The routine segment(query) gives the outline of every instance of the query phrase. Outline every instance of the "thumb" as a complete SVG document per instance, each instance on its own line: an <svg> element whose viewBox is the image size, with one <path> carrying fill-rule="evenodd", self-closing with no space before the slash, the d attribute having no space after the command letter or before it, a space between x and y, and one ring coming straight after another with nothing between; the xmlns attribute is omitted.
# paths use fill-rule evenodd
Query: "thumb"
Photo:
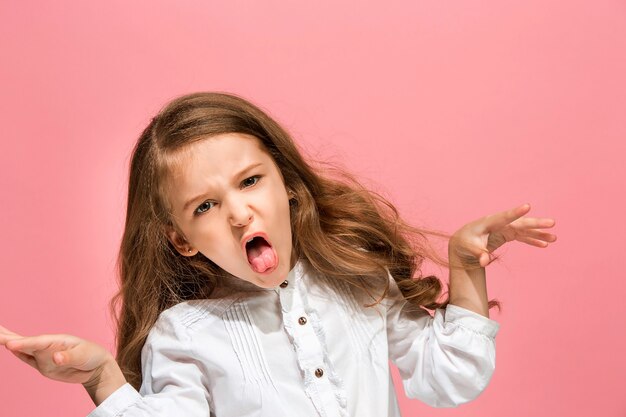
<svg viewBox="0 0 626 417"><path fill-rule="evenodd" d="M480 255L480 259L479 262L481 266L485 267L489 265L492 261L491 254L488 252L484 252Z"/></svg>
<svg viewBox="0 0 626 417"><path fill-rule="evenodd" d="M64 365L86 371L92 370L101 364L104 360L104 358L99 350L95 347L91 345L83 343L80 343L67 350L54 353L53 359L57 365Z"/></svg>
<svg viewBox="0 0 626 417"><path fill-rule="evenodd" d="M53 356L53 360L57 366L60 366L66 363L67 363L67 354L65 354L62 352L55 352Z"/></svg>

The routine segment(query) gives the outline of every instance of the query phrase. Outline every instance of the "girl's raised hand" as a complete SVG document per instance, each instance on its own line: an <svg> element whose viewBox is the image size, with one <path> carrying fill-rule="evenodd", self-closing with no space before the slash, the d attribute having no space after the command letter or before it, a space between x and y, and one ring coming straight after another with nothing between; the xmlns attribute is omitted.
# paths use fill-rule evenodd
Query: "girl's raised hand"
<svg viewBox="0 0 626 417"><path fill-rule="evenodd" d="M3 345L21 360L37 370L43 375L51 379L71 383L82 383L90 394L95 394L101 387L105 376L110 380L112 376L116 378L118 386L124 385L125 381L112 355L105 349L99 345L68 334L41 335L29 337L23 337L5 328L0 325L0 345ZM105 384L110 385L108 380Z"/></svg>
<svg viewBox="0 0 626 417"><path fill-rule="evenodd" d="M464 263L478 262L482 268L486 266L492 261L490 253L507 242L515 240L534 246L543 248L548 246L548 242L555 242L558 236L541 230L553 227L556 220L549 218L522 217L530 211L530 204L526 204L514 208L480 218L465 225L453 234L449 242L449 254L459 257Z"/></svg>
<svg viewBox="0 0 626 417"><path fill-rule="evenodd" d="M101 365L111 356L105 349L95 344L70 335L63 334L23 337L0 326L0 342L19 359L36 369L43 375L52 379L70 383L84 383L88 382Z"/></svg>

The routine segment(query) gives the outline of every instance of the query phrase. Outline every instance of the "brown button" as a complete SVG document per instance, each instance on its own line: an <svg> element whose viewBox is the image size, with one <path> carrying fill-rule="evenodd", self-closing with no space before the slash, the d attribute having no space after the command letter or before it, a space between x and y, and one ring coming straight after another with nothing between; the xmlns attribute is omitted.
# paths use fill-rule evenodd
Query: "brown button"
<svg viewBox="0 0 626 417"><path fill-rule="evenodd" d="M324 372L323 371L321 368L317 368L315 371L315 373L316 377L320 378L322 377Z"/></svg>
<svg viewBox="0 0 626 417"><path fill-rule="evenodd" d="M279 285L281 286L279 287L284 288L288 286L288 281L286 280L284 281Z"/></svg>
<svg viewBox="0 0 626 417"><path fill-rule="evenodd" d="M304 325L308 322L307 321L306 317L300 317L298 320L298 321L300 325Z"/></svg>

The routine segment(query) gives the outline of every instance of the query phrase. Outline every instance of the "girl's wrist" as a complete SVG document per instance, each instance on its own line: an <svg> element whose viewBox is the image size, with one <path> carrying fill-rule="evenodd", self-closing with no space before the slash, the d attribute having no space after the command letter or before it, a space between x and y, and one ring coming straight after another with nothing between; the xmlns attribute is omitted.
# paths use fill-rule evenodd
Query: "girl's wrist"
<svg viewBox="0 0 626 417"><path fill-rule="evenodd" d="M475 312L489 318L489 313L486 282L486 273L485 268L474 266L479 262L475 262L474 265L468 266L472 261L471 257L458 254L455 247L450 247L449 256L449 261L451 265L449 272L449 303Z"/></svg>
<svg viewBox="0 0 626 417"><path fill-rule="evenodd" d="M109 356L102 367L100 369L88 382L82 384L90 396L96 406L100 405L102 402L127 382L119 366L113 357L114 356Z"/></svg>
<svg viewBox="0 0 626 417"><path fill-rule="evenodd" d="M451 239L448 244L448 259L451 269L462 269L466 270L483 269L480 264L479 259L463 244Z"/></svg>

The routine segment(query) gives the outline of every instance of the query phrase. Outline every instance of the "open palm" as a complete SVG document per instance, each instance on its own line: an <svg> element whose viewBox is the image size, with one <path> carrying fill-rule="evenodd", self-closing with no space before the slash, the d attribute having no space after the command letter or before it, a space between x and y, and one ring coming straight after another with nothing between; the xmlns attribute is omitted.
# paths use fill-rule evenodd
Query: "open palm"
<svg viewBox="0 0 626 417"><path fill-rule="evenodd" d="M51 379L71 383L91 384L96 382L103 366L112 356L108 351L99 345L68 334L41 335L28 337L24 337L1 326L0 327L0 345L3 345L21 360L37 370L43 375Z"/></svg>
<svg viewBox="0 0 626 417"><path fill-rule="evenodd" d="M543 248L548 246L549 242L555 242L558 236L541 230L553 227L556 220L549 218L522 217L530 211L530 205L526 204L517 207L480 218L465 225L454 233L449 243L450 253L469 263L473 260L479 262L480 266L485 267L491 262L491 253L507 242L516 241Z"/></svg>

